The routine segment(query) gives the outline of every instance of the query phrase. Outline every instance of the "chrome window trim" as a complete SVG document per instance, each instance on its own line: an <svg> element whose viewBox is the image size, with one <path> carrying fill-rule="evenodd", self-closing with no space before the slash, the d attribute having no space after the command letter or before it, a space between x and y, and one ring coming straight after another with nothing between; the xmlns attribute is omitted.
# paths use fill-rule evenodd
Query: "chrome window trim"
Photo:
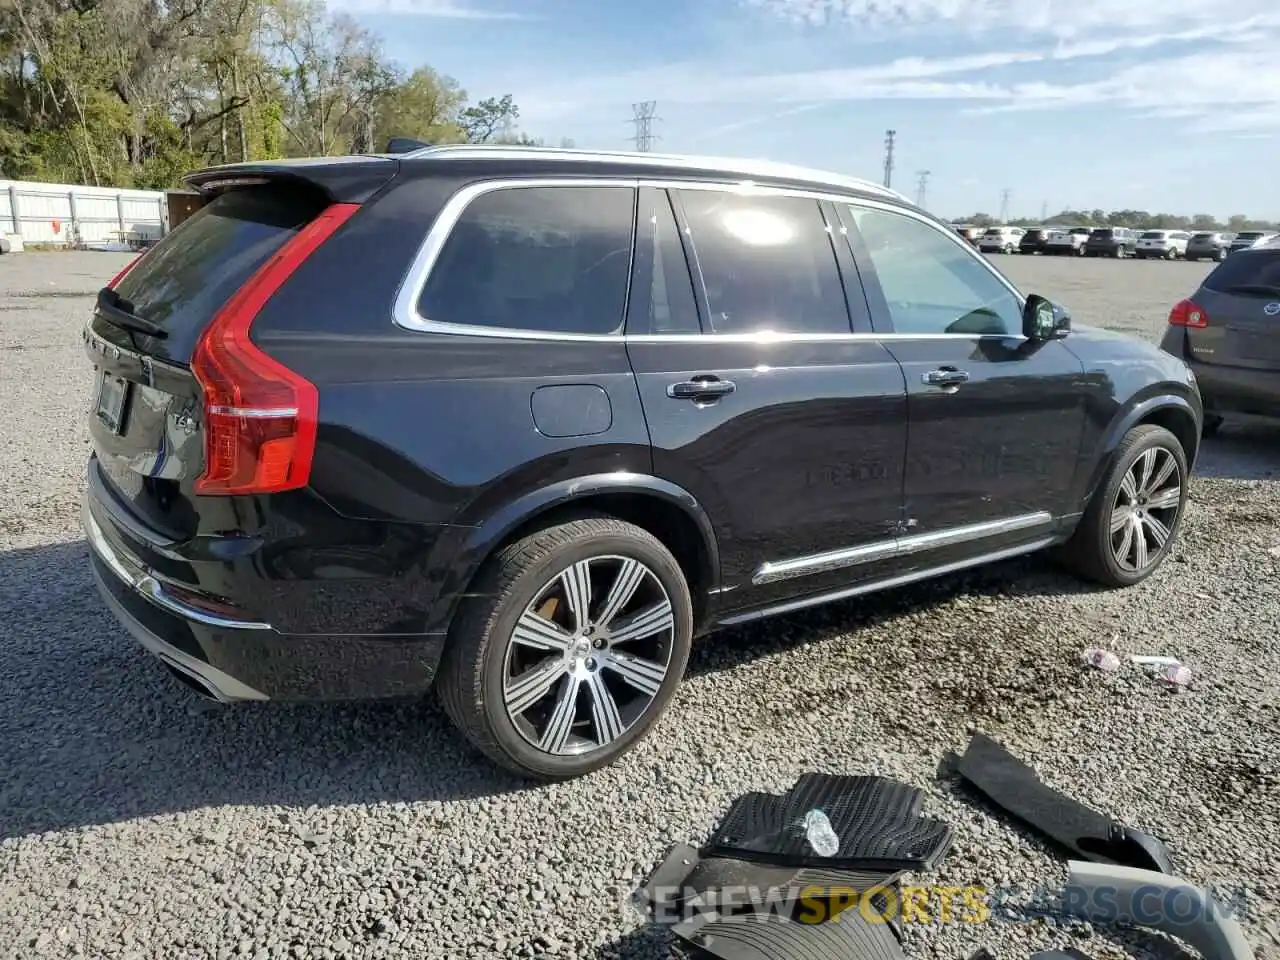
<svg viewBox="0 0 1280 960"><path fill-rule="evenodd" d="M393 322L400 328L414 332L522 341L645 343L776 343L931 340L1024 340L1021 334L819 333L764 332L735 334L674 333L670 334L591 334L542 331L433 321L419 312L418 302L432 270L456 224L472 202L479 197L500 190L558 187L617 187L719 191L753 196L778 196L858 205L908 216L950 238L952 233L918 212L879 201L816 190L757 184L749 180L730 183L604 176L593 177L497 178L475 182L459 190L448 200L429 229L400 284L393 306ZM1023 305L1025 298L983 257L957 236L951 241L982 263ZM847 233L846 227L839 225L839 233Z"/></svg>

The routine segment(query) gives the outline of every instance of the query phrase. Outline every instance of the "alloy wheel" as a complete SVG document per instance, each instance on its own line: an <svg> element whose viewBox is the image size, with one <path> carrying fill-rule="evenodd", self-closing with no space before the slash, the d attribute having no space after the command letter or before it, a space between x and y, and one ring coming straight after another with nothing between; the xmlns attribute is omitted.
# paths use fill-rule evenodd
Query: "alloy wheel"
<svg viewBox="0 0 1280 960"><path fill-rule="evenodd" d="M1172 452L1163 447L1153 447L1143 452L1128 468L1117 492L1111 515L1110 530L1113 555L1120 568L1129 572L1143 572L1157 561L1171 538L1181 504L1182 480L1180 468Z"/></svg>
<svg viewBox="0 0 1280 960"><path fill-rule="evenodd" d="M506 713L521 736L540 751L557 756L580 756L609 746L645 715L658 696L667 677L673 649L674 613L667 591L650 567L633 558L605 555L577 561L550 578L526 607L509 638L503 674L503 696Z"/></svg>

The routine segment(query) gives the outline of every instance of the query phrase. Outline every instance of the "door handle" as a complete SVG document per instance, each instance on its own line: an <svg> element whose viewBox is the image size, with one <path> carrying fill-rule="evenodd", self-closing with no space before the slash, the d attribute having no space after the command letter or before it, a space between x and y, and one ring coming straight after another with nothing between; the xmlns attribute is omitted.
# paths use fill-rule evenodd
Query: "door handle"
<svg viewBox="0 0 1280 960"><path fill-rule="evenodd" d="M957 386L968 381L970 377L969 373L953 367L942 367L923 374L922 380L926 385L949 386Z"/></svg>
<svg viewBox="0 0 1280 960"><path fill-rule="evenodd" d="M691 378L691 380L674 383L667 387L667 394L669 398L709 401L733 393L736 389L736 384L732 381L708 375Z"/></svg>

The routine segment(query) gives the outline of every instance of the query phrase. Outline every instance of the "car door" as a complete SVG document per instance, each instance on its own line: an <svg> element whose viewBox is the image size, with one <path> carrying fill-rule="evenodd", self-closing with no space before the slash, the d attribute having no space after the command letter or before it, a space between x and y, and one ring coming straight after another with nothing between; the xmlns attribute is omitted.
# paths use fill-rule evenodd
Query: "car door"
<svg viewBox="0 0 1280 960"><path fill-rule="evenodd" d="M1022 298L992 266L956 242L929 219L898 207L868 201L839 207L866 287L874 327L904 370L908 392L909 434L904 484L904 545L925 551L938 546L946 553L988 553L1045 535L1071 507L1069 497L1085 424L1085 387L1082 363L1060 341L1032 342L1021 337Z"/></svg>
<svg viewBox="0 0 1280 960"><path fill-rule="evenodd" d="M651 436L655 473L689 491L710 515L720 547L723 609L741 609L826 588L872 574L893 551L901 509L907 406L902 370L887 348L871 337L867 306L847 246L837 254L827 216L835 213L812 198L757 189L749 192L711 185L686 185L677 190L642 189L627 341Z"/></svg>

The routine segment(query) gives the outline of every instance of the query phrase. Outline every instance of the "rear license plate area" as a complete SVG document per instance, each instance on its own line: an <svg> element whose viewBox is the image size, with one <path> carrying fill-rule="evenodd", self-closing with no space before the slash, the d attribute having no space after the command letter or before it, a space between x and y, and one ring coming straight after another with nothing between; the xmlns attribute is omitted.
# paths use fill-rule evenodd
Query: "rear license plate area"
<svg viewBox="0 0 1280 960"><path fill-rule="evenodd" d="M123 429L131 385L130 381L103 371L97 393L96 416L114 434L120 434Z"/></svg>

